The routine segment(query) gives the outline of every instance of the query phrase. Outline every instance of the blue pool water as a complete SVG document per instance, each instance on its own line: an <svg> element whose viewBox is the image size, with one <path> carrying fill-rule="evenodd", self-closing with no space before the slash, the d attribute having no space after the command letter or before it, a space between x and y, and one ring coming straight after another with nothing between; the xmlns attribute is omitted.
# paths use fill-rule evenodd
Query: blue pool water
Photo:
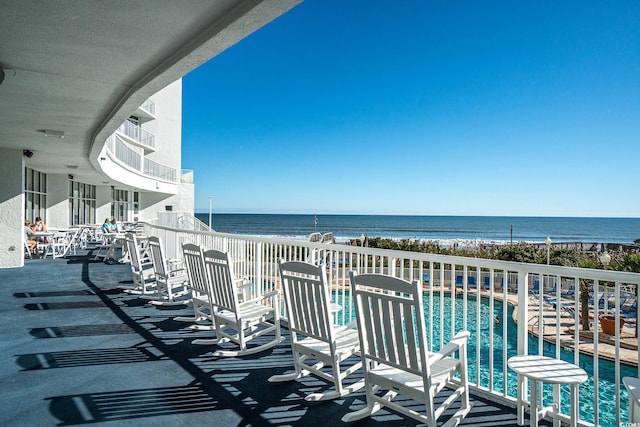
<svg viewBox="0 0 640 427"><path fill-rule="evenodd" d="M470 331L471 336L468 342L469 370L469 379L474 382L479 374L479 384L484 387L490 387L490 378L493 378L493 389L502 392L504 385L503 367L505 363L503 356L503 349L506 344L507 358L517 355L517 331L515 322L512 320L513 306L507 305L507 338L505 342L503 324L494 324L493 337L493 373L489 368L490 323L496 316L501 322L504 318L502 302L495 301L492 316L488 298L482 298L480 306L480 333L479 348L476 320L478 305L474 297L468 296L466 329ZM598 363L599 385L599 422L602 427L616 427L615 388L615 364L607 360L600 359ZM593 375L594 369L592 357L580 353L579 365L587 372L589 379L579 387L580 398L580 418L590 422L594 421L593 401L594 389ZM426 292L424 296L425 316L427 331L433 326L433 348L435 352L441 347L440 336L440 294L433 293L433 302L429 305L429 296ZM529 354L542 354L554 358L557 350L553 344L545 343L540 353L538 337L529 335ZM444 320L443 339L445 344L451 336L451 310L450 297L445 294L443 315ZM455 331L464 329L462 296L457 296L455 307ZM517 375L507 368L506 389L509 396L517 397ZM621 386L621 407L622 421L626 418L628 402L627 390ZM562 411L569 414L569 386L561 386L563 404ZM621 364L620 384L624 376L636 376L636 368ZM552 400L552 386L546 384L543 389L544 404L549 405ZM348 304L340 315L352 319L356 319L352 304ZM561 349L561 359L574 363L574 354L571 350ZM339 304L346 298L351 299L348 293L337 292L334 296ZM480 349L479 367L476 363L476 353Z"/></svg>

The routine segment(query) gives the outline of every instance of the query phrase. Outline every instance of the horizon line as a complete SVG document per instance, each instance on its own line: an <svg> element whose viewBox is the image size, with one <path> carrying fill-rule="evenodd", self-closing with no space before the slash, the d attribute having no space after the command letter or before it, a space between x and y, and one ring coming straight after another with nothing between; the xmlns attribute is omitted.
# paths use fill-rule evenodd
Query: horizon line
<svg viewBox="0 0 640 427"><path fill-rule="evenodd" d="M605 216L595 215L591 216L569 215L527 215L523 214L513 215L483 214L419 214L379 213L332 213L286 212L235 212L229 211L219 212L212 212L212 215L281 215L338 216L405 216L428 217L482 217L505 218L567 218L620 219L640 219L640 216ZM209 215L209 210L202 211L194 211L194 214Z"/></svg>

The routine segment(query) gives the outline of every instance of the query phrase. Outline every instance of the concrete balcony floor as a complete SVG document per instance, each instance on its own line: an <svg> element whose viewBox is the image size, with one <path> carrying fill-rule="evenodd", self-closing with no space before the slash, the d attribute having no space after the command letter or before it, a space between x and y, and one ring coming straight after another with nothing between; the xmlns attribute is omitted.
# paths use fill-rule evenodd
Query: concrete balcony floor
<svg viewBox="0 0 640 427"><path fill-rule="evenodd" d="M288 383L271 384L267 380L271 375L291 371L292 361L288 339L275 348L260 354L242 358L214 358L209 347L190 344L193 339L209 336L214 333L190 330L187 323L172 320L175 315L190 315L189 307L159 308L147 304L145 300L123 293L118 286L131 280L130 266L90 261L86 254L63 259L26 260L22 269L0 269L0 327L2 331L0 375L2 386L2 424L11 426L95 424L118 425L204 425L227 426L247 425L340 426L343 414L364 407L364 390L341 399L325 402L305 402L306 394L332 387L324 381L311 377ZM474 393L472 397L473 409L462 425L475 426L517 426L515 408L495 403ZM390 425L416 425L416 421L382 409L372 417L358 422L358 426Z"/></svg>

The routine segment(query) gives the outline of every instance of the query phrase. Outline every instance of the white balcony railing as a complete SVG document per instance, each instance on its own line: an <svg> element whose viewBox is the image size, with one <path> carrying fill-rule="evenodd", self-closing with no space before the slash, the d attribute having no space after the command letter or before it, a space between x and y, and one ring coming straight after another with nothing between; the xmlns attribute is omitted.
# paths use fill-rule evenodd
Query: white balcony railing
<svg viewBox="0 0 640 427"><path fill-rule="evenodd" d="M151 149L155 149L155 136L150 132L131 122L127 120L118 128L118 132L119 132L125 135L144 147Z"/></svg>
<svg viewBox="0 0 640 427"><path fill-rule="evenodd" d="M589 374L589 381L580 387L579 425L618 426L626 419L628 400L625 388L621 386L621 376L638 376L638 349L628 350L619 330L611 337L600 332L598 318L594 315L591 334L580 330L580 292L567 296L572 286L592 291L597 302L605 292L611 292L611 298L606 298L602 310L614 313L619 320L623 295L627 293L637 298L640 274L510 262L441 255L396 251L209 232L180 230L170 214L145 226L147 235L158 235L165 244L168 257L181 259L181 244L187 242L196 243L205 248L229 251L236 263L237 275L251 278L258 294L264 286L280 286L277 265L280 260L300 260L324 264L333 287L332 298L344 308L336 316L335 322L344 324L354 317L349 295L348 271L385 273L408 280L421 280L423 284L429 340L434 352L461 328L472 331L469 347L470 365L470 380L475 389L514 403L516 398L517 378L507 367L506 360L515 354L540 354L563 359L583 367ZM552 400L560 402L561 417L568 422L570 407L570 389L553 390L545 386L543 399L546 406ZM628 319L634 327L625 329L625 335L634 335L638 322L637 310L633 319ZM531 292L537 280L542 292L537 294ZM572 351L574 343L579 343L584 353ZM554 293L544 294L545 287L551 288L557 283ZM561 301L564 292L564 305L553 301ZM484 289L485 280L490 289ZM469 288L473 281L477 286ZM464 286L455 286L458 281Z"/></svg>
<svg viewBox="0 0 640 427"><path fill-rule="evenodd" d="M140 172L143 157L143 153L129 146L117 137L113 136L107 140L107 150L113 154L117 160L127 167Z"/></svg>
<svg viewBox="0 0 640 427"><path fill-rule="evenodd" d="M132 147L122 140L117 135L113 135L107 139L106 146L108 151L115 159L117 163L132 170L141 175L157 180L161 180L173 183L177 183L177 169L172 167L161 164L145 157L143 149Z"/></svg>
<svg viewBox="0 0 640 427"><path fill-rule="evenodd" d="M144 169L143 173L148 176L152 177L166 181L173 182L177 182L177 172L176 168L171 167L163 165L145 157L144 160Z"/></svg>
<svg viewBox="0 0 640 427"><path fill-rule="evenodd" d="M152 115L155 115L155 104L152 100L148 99L139 107L143 110L147 112Z"/></svg>

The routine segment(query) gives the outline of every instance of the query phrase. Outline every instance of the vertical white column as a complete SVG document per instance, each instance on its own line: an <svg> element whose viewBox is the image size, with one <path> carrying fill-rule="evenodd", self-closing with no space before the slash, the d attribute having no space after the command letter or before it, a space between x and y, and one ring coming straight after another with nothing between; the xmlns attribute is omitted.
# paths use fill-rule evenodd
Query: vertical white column
<svg viewBox="0 0 640 427"><path fill-rule="evenodd" d="M24 217L24 200L23 187L24 167L22 149L0 149L0 180L2 184L0 188L0 268L22 267L24 263L23 225Z"/></svg>

